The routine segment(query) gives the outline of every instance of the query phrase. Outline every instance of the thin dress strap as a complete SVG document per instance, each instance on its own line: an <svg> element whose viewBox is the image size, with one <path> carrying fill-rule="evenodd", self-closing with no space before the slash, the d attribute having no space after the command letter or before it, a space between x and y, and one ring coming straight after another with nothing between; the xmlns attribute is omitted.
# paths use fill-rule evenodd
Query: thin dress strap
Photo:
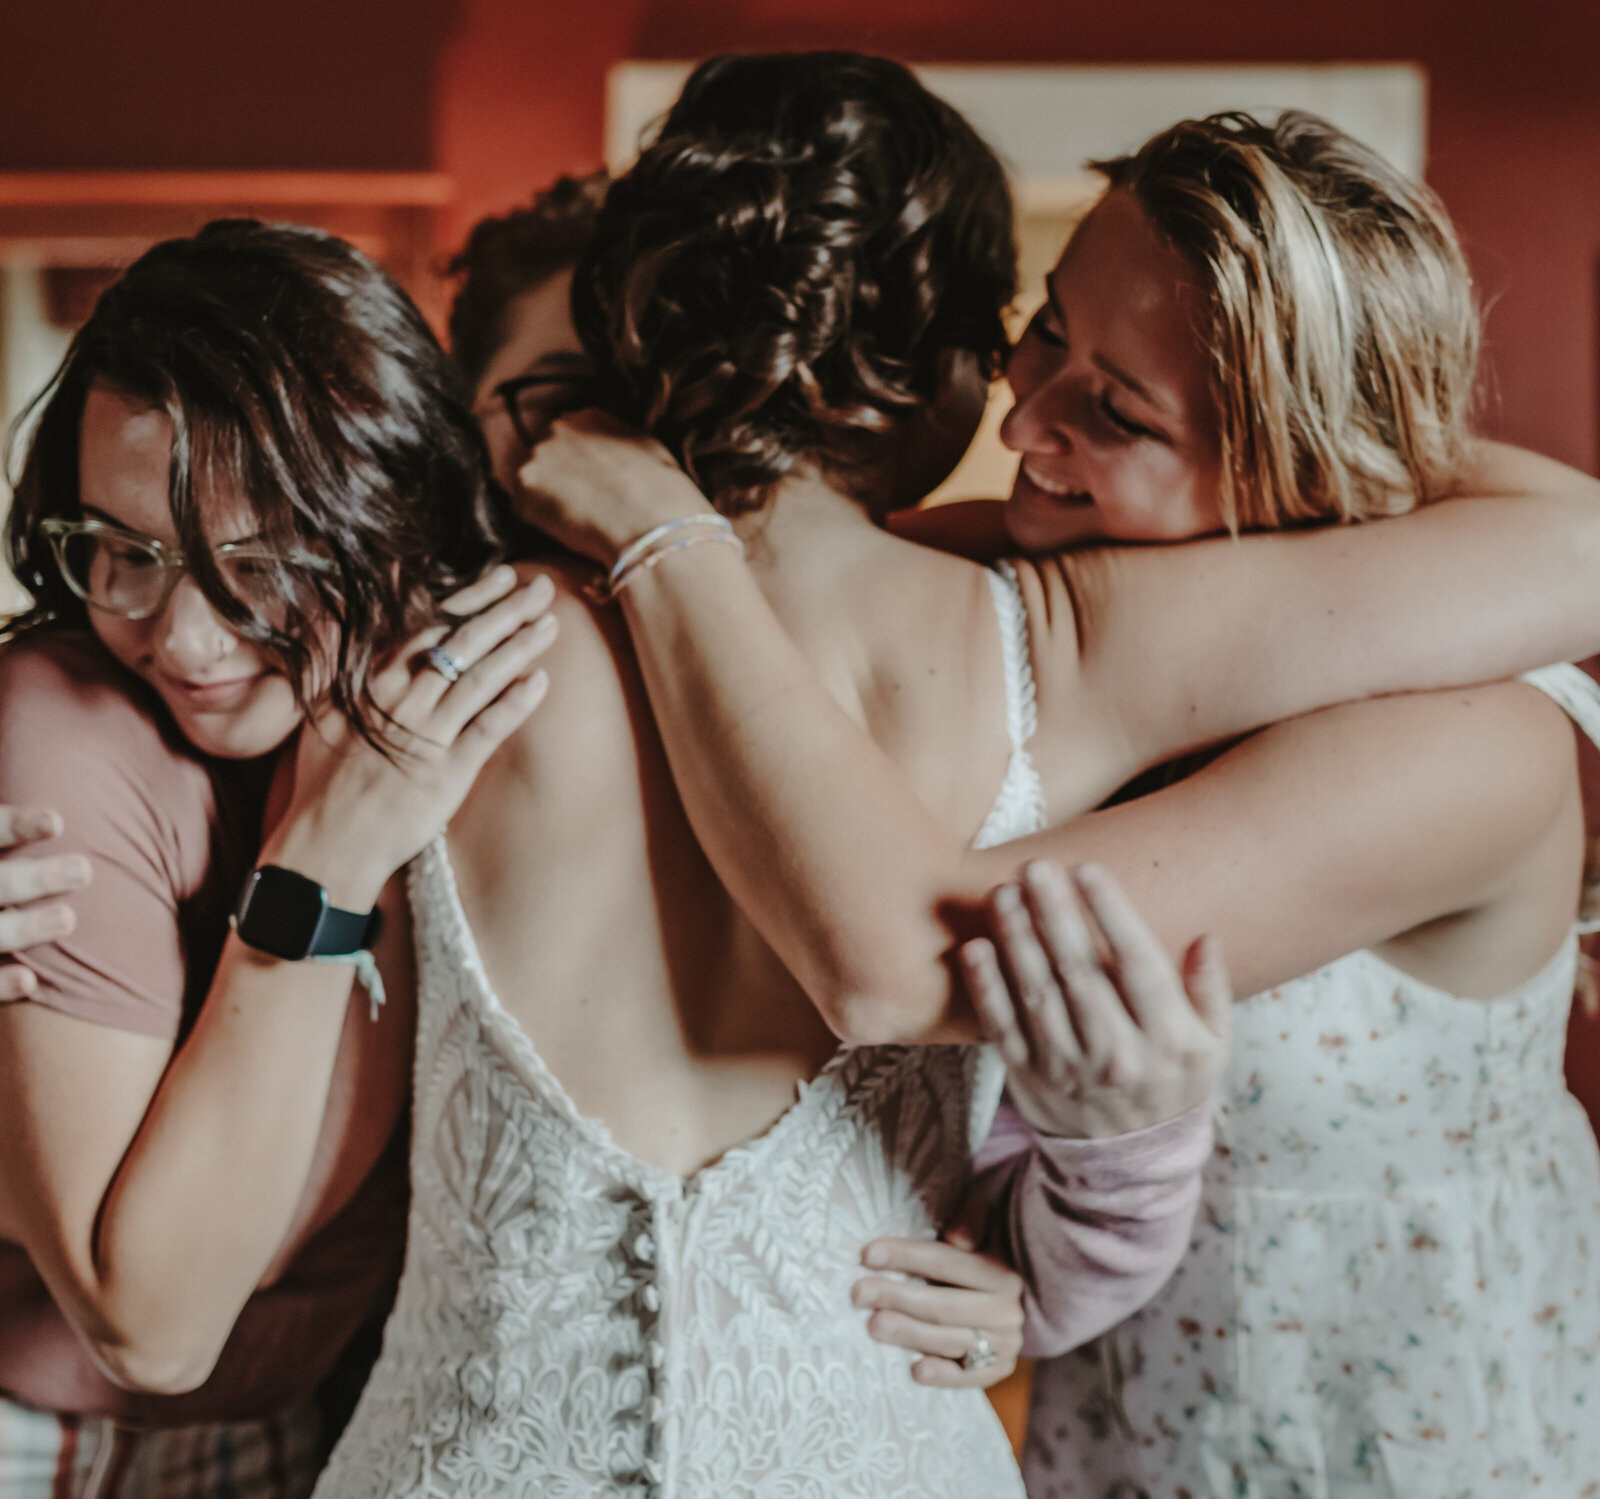
<svg viewBox="0 0 1600 1499"><path fill-rule="evenodd" d="M1007 724L1011 755L1004 780L974 846L987 848L1040 830L1047 824L1042 784L1026 747L1037 726L1035 683L1031 666L1028 622L1016 573L1009 563L1001 562L988 572L989 581L999 623L1005 680Z"/></svg>
<svg viewBox="0 0 1600 1499"><path fill-rule="evenodd" d="M1580 731L1596 746L1600 748L1600 685L1574 664L1560 663L1525 673L1520 679L1551 697L1568 715ZM1600 839L1592 839L1587 842L1588 854L1577 925L1580 932L1600 931Z"/></svg>

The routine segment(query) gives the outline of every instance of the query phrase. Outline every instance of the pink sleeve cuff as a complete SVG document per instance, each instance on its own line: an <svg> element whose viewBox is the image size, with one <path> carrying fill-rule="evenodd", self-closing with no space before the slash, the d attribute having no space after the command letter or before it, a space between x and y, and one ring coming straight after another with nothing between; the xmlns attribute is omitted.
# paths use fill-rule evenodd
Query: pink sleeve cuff
<svg viewBox="0 0 1600 1499"><path fill-rule="evenodd" d="M1025 1278L1027 1320L1024 1353L1032 1357L1052 1356L1082 1344L1115 1325L1150 1299L1172 1273L1187 1247L1204 1166L1212 1150L1212 1103L1208 1101L1173 1119L1134 1133L1100 1139L1063 1139L1038 1135L1005 1099L974 1167L993 1201L988 1245Z"/></svg>

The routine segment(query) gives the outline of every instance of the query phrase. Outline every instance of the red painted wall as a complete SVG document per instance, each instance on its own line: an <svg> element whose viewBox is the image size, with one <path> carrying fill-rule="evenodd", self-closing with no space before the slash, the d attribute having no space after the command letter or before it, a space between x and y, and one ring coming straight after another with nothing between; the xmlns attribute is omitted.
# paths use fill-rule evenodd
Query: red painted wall
<svg viewBox="0 0 1600 1499"><path fill-rule="evenodd" d="M1489 311L1487 428L1593 470L1600 459L1600 5L1591 0L1408 0L1346 0L1339 6L1282 5L1279 0L1014 0L1006 7L979 0L496 0L9 0L0 10L0 170L88 167L307 167L400 169L439 165L459 180L460 202L441 224L441 249L453 244L476 215L509 206L556 172L599 164L605 71L618 58L693 57L724 48L849 45L925 61L1327 61L1415 59L1431 79L1429 175L1459 222Z"/></svg>
<svg viewBox="0 0 1600 1499"><path fill-rule="evenodd" d="M464 21L441 62L436 161L463 185L452 233L482 212L507 206L554 172L598 165L605 68L618 58L685 58L723 49L846 45L923 61L1115 62L1415 60L1431 77L1429 176L1459 223L1489 314L1487 428L1593 471L1600 461L1600 9L1592 0L1543 0L1533 7L1510 0L1346 0L1338 6L1283 5L1277 0L1119 0L1114 6L1059 0L1013 0L1007 7L971 0L621 0L583 7L510 0L461 0Z"/></svg>
<svg viewBox="0 0 1600 1499"><path fill-rule="evenodd" d="M462 0L5 0L0 6L0 170L341 168L402 171L428 166L432 150L432 105L437 58L447 36L460 23Z"/></svg>

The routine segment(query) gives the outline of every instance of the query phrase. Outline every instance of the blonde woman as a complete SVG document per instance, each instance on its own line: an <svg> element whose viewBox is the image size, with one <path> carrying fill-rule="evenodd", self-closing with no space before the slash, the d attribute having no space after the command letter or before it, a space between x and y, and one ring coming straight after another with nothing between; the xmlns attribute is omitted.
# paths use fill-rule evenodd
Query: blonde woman
<svg viewBox="0 0 1600 1499"><path fill-rule="evenodd" d="M945 963L963 903L1033 850L1113 868L1174 954L1207 930L1225 939L1246 1029L1197 1257L1100 1374L1057 1363L1041 1377L1030 1446L1030 1485L1037 1495L1390 1494L1567 1492L1600 1467L1582 1405L1600 1331L1600 1280L1585 1251L1600 1233L1600 1171L1582 1114L1561 1088L1559 1044L1572 981L1583 832L1569 722L1551 697L1588 716L1569 677L1344 707L1267 731L1169 788L995 853L971 853L938 817L925 758L899 737L879 698L926 691L907 641L920 640L929 677L973 671L933 649L977 614L959 579L849 529L849 510L823 498L849 469L824 464L772 480L764 512L735 521L750 551L696 546L630 580L621 600L686 808L722 876L827 1014L871 1015L877 1037L948 1034L962 1010ZM1025 457L1007 519L1032 547L1107 536L1146 540L1386 514L1455 496L1403 521L1354 530L1048 558L1015 567L1037 693L1031 756L1050 821L1087 812L1142 767L1225 739L1264 703L1285 714L1355 693L1487 678L1585 648L1593 558L1537 539L1563 505L1468 502L1525 486L1570 496L1573 542L1593 529L1594 485L1536 460L1469 442L1464 425L1477 335L1459 250L1438 206L1332 127L1294 115L1272 129L1235 116L1175 126L1125 163L1049 278L1049 304L1011 359L1019 401L1007 434ZM731 512L744 500L710 479L759 455L758 380L730 353L676 405L661 373L692 301L667 280L667 155L732 175L764 106L755 94L706 121L693 145L663 137L641 183L613 199L637 227L625 259L597 252L591 285L613 383ZM980 946L967 961L1012 1062L1015 1104L1042 1131L1100 1132L1074 1085L1122 1068L1123 1036L1082 1024L1052 991L1090 958L1066 891L1039 870L1027 892L1048 944L1029 945L1025 899L1010 885L994 901L1020 967L1012 1007ZM661 452L590 425L559 430L524 473L535 512L604 563L654 526L706 510ZM825 347L766 387L775 425L787 409L847 422L814 394ZM899 641L901 667L860 680L837 641L842 619ZM781 261L728 235L721 285ZM944 718L944 759L973 756L961 714ZM649 310L626 265L648 265ZM1516 585L1537 577L1549 617Z"/></svg>

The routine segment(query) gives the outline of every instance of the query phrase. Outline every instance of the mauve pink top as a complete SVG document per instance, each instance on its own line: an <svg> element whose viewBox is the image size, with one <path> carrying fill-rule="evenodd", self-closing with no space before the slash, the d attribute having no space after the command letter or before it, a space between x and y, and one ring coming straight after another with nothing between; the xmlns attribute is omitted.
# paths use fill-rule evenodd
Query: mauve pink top
<svg viewBox="0 0 1600 1499"><path fill-rule="evenodd" d="M119 667L87 632L43 632L0 650L0 802L55 807L67 820L60 850L87 852L95 868L92 885L72 897L79 921L71 937L25 954L41 982L32 1001L94 1024L179 1042L203 1003L228 927L228 916L257 850L268 765L209 760L180 738L155 694ZM0 1240L0 1393L37 1407L164 1426L265 1416L308 1394L327 1372L361 1321L392 1291L403 1253L406 1195L404 1143L397 1134L377 1168L309 1241L279 1281L248 1300L211 1378L197 1391L173 1397L124 1392L103 1376L57 1310L23 1248ZM331 1088L340 1097L352 1087L353 1060L341 1052Z"/></svg>

